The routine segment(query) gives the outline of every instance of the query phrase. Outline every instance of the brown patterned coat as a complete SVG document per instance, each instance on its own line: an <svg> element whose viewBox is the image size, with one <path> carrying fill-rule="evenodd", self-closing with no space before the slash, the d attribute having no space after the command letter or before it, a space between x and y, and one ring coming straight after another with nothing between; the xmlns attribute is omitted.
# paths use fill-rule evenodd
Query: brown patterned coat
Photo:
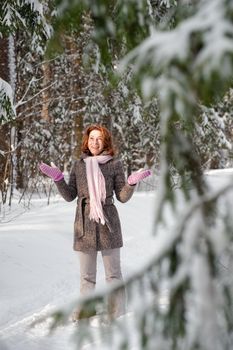
<svg viewBox="0 0 233 350"><path fill-rule="evenodd" d="M99 250L119 248L123 245L122 237L121 226L117 210L113 202L113 196L114 192L118 200L123 203L130 199L134 191L135 186L131 186L126 182L123 167L121 161L114 158L104 164L98 164L101 170L105 179L106 189L106 201L103 207L104 214L107 220L107 224L103 225L94 221L89 219L89 197L85 163L82 158L75 162L71 172L68 184L63 180L56 182L57 187L60 193L66 201L71 201L78 197L74 226L74 242L73 246L74 250L82 251L85 250Z"/></svg>

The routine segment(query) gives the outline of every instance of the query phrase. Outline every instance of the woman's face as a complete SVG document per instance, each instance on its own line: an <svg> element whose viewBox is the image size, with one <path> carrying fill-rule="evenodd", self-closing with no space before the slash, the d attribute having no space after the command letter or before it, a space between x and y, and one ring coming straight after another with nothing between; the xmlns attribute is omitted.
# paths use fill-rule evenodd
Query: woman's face
<svg viewBox="0 0 233 350"><path fill-rule="evenodd" d="M98 130L92 130L89 135L88 142L88 146L89 150L93 156L99 155L103 150L104 146L103 138L102 133Z"/></svg>

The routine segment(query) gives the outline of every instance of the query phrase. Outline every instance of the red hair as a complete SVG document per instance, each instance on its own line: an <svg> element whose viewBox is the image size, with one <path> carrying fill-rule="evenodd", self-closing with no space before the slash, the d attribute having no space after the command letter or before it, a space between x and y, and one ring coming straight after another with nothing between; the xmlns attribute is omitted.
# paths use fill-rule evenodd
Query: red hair
<svg viewBox="0 0 233 350"><path fill-rule="evenodd" d="M84 153L90 154L90 152L88 146L88 141L91 131L96 130L100 131L102 135L103 139L103 152L105 152L112 156L114 156L115 153L113 145L112 136L109 130L105 127L101 125L95 124L97 125L93 124L95 125L91 125L85 130L82 141L81 151Z"/></svg>

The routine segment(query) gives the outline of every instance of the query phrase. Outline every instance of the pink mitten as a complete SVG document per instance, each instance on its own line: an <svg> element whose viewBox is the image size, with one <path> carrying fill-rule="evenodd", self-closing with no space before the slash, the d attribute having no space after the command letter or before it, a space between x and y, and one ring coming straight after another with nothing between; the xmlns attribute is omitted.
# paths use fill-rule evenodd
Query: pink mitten
<svg viewBox="0 0 233 350"><path fill-rule="evenodd" d="M133 172L128 178L128 184L130 185L134 185L138 183L140 181L146 177L151 175L151 171L149 170L143 170L143 169L136 172Z"/></svg>
<svg viewBox="0 0 233 350"><path fill-rule="evenodd" d="M43 173L51 178L56 182L64 178L64 177L60 169L56 167L52 162L51 165L53 166L50 166L44 163L41 163L39 167L42 173Z"/></svg>

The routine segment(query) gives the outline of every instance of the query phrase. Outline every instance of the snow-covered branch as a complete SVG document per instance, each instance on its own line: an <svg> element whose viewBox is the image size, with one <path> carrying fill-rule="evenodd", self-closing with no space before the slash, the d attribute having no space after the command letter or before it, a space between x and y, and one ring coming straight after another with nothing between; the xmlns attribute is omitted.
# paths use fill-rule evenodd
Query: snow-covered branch
<svg viewBox="0 0 233 350"><path fill-rule="evenodd" d="M35 98L39 95L53 86L57 84L57 82L54 82L50 84L42 89L34 95L27 100L23 100L23 97L20 101L19 100L15 106L16 109L21 106L29 102ZM24 95L24 98L27 93L27 92L30 87L30 85L27 89L27 90ZM34 82L34 81L33 77L30 83Z"/></svg>
<svg viewBox="0 0 233 350"><path fill-rule="evenodd" d="M155 93L159 94L161 85L160 80L161 74L165 77L162 84L169 84L169 76L171 71L176 67L180 73L187 74L195 83L211 79L212 74L218 71L219 79L227 79L231 76L232 70L231 58L233 53L233 25L227 18L226 13L227 9L221 0L214 0L202 2L199 11L193 16L181 22L174 30L162 32L155 30L151 36L145 40L122 60L119 66L120 71L124 70L130 64L134 63L133 68L134 74L138 74L146 67L150 67L149 75L145 74L141 82L142 91L145 97L149 97ZM153 75L150 74L153 69ZM222 68L219 72L220 65ZM177 94L180 93L178 88ZM163 74L166 70L166 75ZM184 92L186 87L184 85Z"/></svg>
<svg viewBox="0 0 233 350"><path fill-rule="evenodd" d="M1 124L8 121L11 117L15 118L16 116L16 110L14 104L14 99L13 92L11 86L7 82L0 78L0 124Z"/></svg>

